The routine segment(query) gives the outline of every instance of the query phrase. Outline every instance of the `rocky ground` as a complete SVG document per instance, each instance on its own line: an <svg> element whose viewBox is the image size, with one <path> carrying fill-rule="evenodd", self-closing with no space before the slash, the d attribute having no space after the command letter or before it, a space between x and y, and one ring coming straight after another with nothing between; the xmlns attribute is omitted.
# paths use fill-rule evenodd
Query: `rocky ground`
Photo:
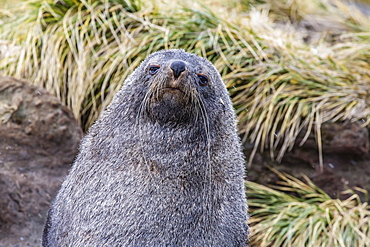
<svg viewBox="0 0 370 247"><path fill-rule="evenodd" d="M41 246L41 232L47 210L69 168L69 165L73 160L78 148L79 142L82 136L82 131L70 110L60 103L58 99L42 89L32 86L26 82L6 77L0 77L0 215L0 246Z"/></svg>
<svg viewBox="0 0 370 247"><path fill-rule="evenodd" d="M40 246L42 231L46 213L64 177L67 173L78 149L79 142L83 134L71 111L62 104L53 96L42 89L32 86L27 82L7 77L0 77L0 210L0 246ZM266 165L270 165L279 170L300 177L305 174L313 180L321 188L334 198L347 198L339 192L349 188L359 187L370 190L370 159L368 153L369 146L368 129L361 127L361 123L336 123L323 125L322 131L323 139L324 160L322 170L319 164L315 138L312 134L302 147L296 148L286 155L281 163L273 162L268 158L268 154L257 154L252 164L248 164L248 180L264 184L275 183L279 178L268 169ZM246 154L247 158L251 150L247 146ZM363 194L362 199L367 200Z"/></svg>

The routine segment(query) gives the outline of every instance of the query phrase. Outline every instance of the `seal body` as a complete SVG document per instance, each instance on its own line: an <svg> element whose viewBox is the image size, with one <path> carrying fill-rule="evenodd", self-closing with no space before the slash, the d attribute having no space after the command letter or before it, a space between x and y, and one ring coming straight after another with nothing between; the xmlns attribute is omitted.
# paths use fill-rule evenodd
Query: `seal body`
<svg viewBox="0 0 370 247"><path fill-rule="evenodd" d="M230 98L219 74L212 64L207 60L181 50L163 50L150 55L130 76L101 117L91 128L81 144L80 151L49 212L43 236L43 246L246 246L248 229L247 224L247 207L243 181L245 164L240 141L237 133L235 115Z"/></svg>

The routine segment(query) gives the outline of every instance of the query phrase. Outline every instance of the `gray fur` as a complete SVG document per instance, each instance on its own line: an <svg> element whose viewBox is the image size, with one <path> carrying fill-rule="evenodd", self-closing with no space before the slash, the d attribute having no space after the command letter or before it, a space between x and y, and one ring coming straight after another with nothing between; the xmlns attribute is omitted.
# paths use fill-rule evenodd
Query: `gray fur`
<svg viewBox="0 0 370 247"><path fill-rule="evenodd" d="M247 207L243 182L244 170L244 159L239 138L237 134L235 115L230 98L219 74L212 64L207 60L181 50L164 50L150 55L132 74L99 119L90 129L88 134L82 142L79 153L50 210L43 238L43 246L246 246L248 230L247 223ZM169 66L175 60L186 62L187 68L177 80L184 94L170 91L167 95L162 88L172 84L174 80ZM209 85L200 87L197 73L209 75ZM148 74L148 69L151 64L161 65L159 71L154 75Z"/></svg>

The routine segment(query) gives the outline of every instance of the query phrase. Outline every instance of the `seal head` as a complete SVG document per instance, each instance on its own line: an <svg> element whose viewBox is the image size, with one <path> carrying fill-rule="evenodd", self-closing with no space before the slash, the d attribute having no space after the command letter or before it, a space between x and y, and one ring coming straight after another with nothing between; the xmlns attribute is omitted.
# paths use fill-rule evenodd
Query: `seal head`
<svg viewBox="0 0 370 247"><path fill-rule="evenodd" d="M153 120L163 125L181 125L193 123L202 118L206 118L207 110L206 111L205 100L214 101L213 108L218 107L220 111L225 107L220 103L223 102L220 95L215 95L218 84L222 84L221 78L214 76L217 72L211 64L207 61L198 57L194 59L196 56L192 54L175 52L170 50L165 52L167 59L163 59L164 54L160 52L152 55L144 65L146 73L146 78L142 81L147 82L139 89L146 92L145 97L141 100L140 117L146 116ZM213 95L213 99L209 99ZM222 90L223 94L226 91Z"/></svg>

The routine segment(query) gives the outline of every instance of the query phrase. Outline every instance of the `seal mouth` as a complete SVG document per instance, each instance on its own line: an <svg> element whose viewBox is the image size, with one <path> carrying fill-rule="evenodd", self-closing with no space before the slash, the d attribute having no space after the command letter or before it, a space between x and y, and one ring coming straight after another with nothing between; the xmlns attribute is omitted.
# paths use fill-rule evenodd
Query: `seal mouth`
<svg viewBox="0 0 370 247"><path fill-rule="evenodd" d="M180 92L184 94L185 94L185 92L178 88L172 87L164 87L166 88L162 88L161 90L168 91L175 91Z"/></svg>

